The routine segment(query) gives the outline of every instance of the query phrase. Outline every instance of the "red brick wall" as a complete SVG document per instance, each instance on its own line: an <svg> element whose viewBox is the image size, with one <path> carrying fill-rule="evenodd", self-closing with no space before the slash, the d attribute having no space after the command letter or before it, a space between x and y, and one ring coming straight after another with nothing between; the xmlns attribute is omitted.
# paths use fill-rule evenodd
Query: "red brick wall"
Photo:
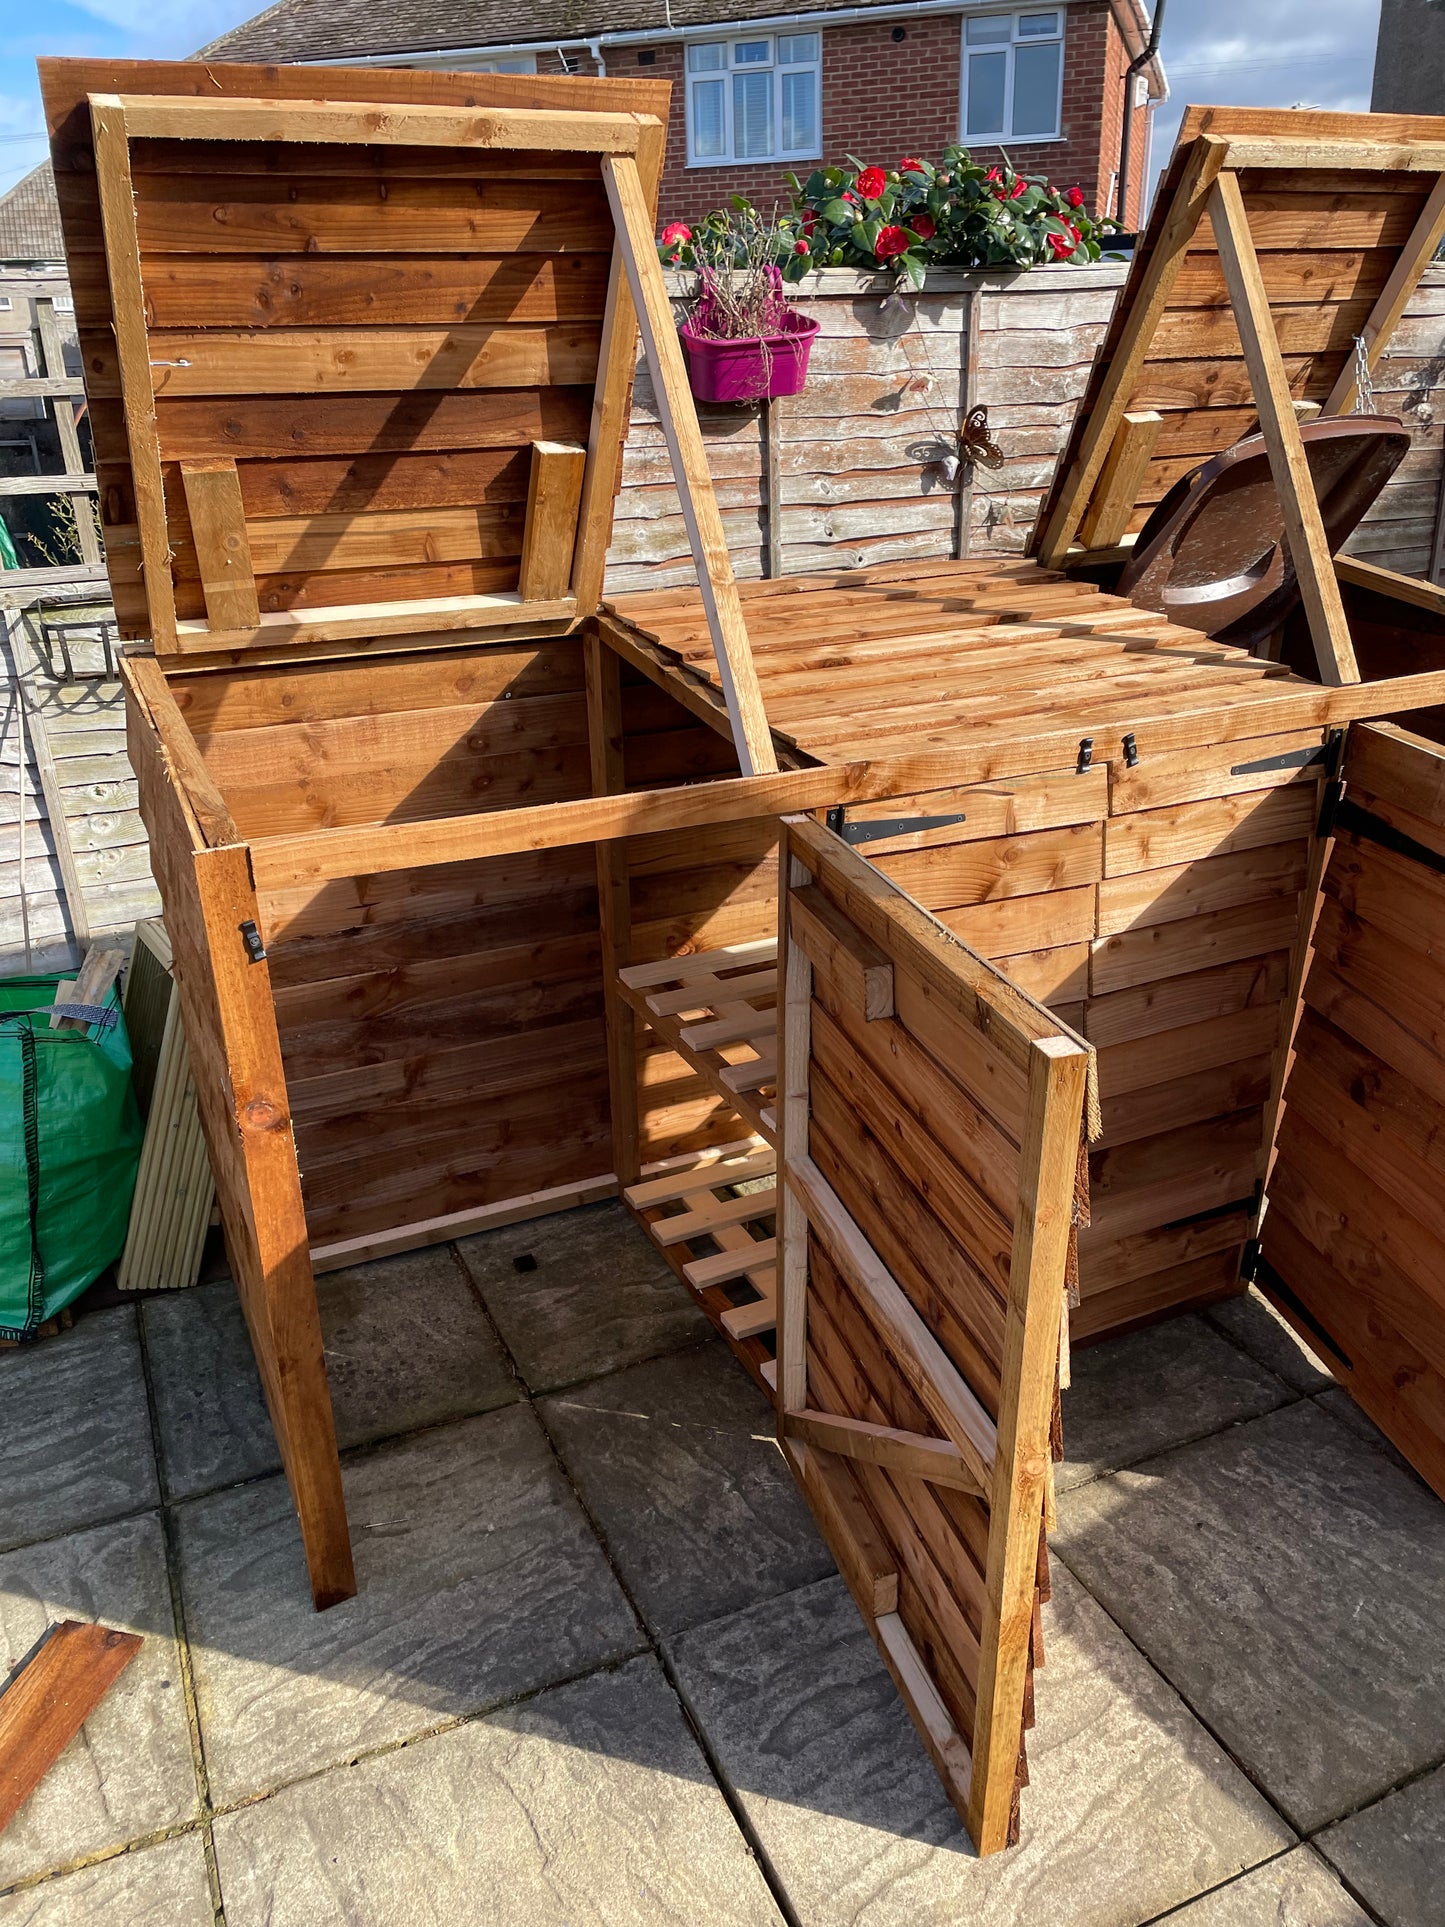
<svg viewBox="0 0 1445 1927"><path fill-rule="evenodd" d="M833 28L823 34L823 159L841 164L849 153L890 168L909 151L935 155L958 135L962 16L942 15ZM1129 56L1107 0L1078 0L1067 6L1061 140L1015 148L1010 158L1022 172L1045 175L1060 187L1080 185L1092 209L1103 210L1117 168L1124 72ZM617 48L609 51L609 72L638 73L674 82L673 107L659 218L695 220L740 193L764 209L790 200L782 165L688 168L686 161L683 54L681 43L660 41L654 49ZM1135 217L1143 175L1149 109L1134 116L1130 214ZM997 148L979 147L977 154L990 162L1000 158ZM645 67L638 63L639 50L656 54ZM895 24L905 27L906 39L892 41ZM558 70L555 59L538 63L546 70Z"/></svg>

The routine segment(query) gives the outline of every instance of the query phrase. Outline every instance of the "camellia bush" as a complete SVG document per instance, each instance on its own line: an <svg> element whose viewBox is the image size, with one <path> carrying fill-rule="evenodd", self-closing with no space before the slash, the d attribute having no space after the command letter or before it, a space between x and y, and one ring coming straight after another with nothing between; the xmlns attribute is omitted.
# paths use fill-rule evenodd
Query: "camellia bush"
<svg viewBox="0 0 1445 1927"><path fill-rule="evenodd" d="M1088 214L1080 188L1057 189L1045 179L1017 174L1008 164L983 167L963 146L947 147L939 163L906 155L891 172L850 159L847 166L818 168L804 181L787 175L793 193L792 208L766 219L742 196L692 228L677 220L664 227L658 248L665 265L689 268L721 265L734 250L736 266L747 264L761 229L777 237L775 264L789 282L826 266L892 272L920 287L929 266L1027 268L1056 261L1098 261L1116 224Z"/></svg>

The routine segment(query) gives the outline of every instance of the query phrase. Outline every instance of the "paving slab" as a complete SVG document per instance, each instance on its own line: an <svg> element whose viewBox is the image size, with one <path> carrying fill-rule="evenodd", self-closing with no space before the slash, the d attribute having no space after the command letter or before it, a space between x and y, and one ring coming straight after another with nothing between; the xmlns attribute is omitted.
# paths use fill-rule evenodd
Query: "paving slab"
<svg viewBox="0 0 1445 1927"><path fill-rule="evenodd" d="M1064 1462L1056 1468L1056 1482L1064 1488L1276 1408L1296 1396L1280 1378L1240 1350L1198 1315L1170 1319L1143 1330L1076 1350L1071 1357L1071 1388L1063 1395Z"/></svg>
<svg viewBox="0 0 1445 1927"><path fill-rule="evenodd" d="M1029 1774L1019 1847L980 1861L948 1800L841 1580L828 1580L683 1635L668 1646L683 1695L805 1927L1013 1927L1053 1921L1061 1927L1133 1927L1292 1844L1294 1838L1205 1731L1067 1573L1059 1572L1045 1619L1046 1666L1036 1677L1037 1725L1028 1738Z"/></svg>
<svg viewBox="0 0 1445 1927"><path fill-rule="evenodd" d="M137 1849L0 1899L0 1927L215 1927L201 1835L195 1831L147 1848Z"/></svg>
<svg viewBox="0 0 1445 1927"><path fill-rule="evenodd" d="M1061 1493L1054 1548L1302 1831L1309 1832L1353 1809L1439 1756L1445 1716L1445 1505L1308 1399L1118 1475Z"/></svg>
<svg viewBox="0 0 1445 1927"><path fill-rule="evenodd" d="M347 1448L498 1407L522 1394L450 1248L436 1247L326 1274L317 1280L318 1301L339 1444ZM171 1497L183 1497L279 1469L280 1462L235 1287L228 1280L146 1300L142 1310L167 1490Z"/></svg>
<svg viewBox="0 0 1445 1927"><path fill-rule="evenodd" d="M1344 1386L1337 1385L1318 1395L1315 1401L1320 1408L1349 1429L1413 1478L1418 1476L1400 1451L1364 1411Z"/></svg>
<svg viewBox="0 0 1445 1927"><path fill-rule="evenodd" d="M1389 1927L1438 1927L1445 1895L1445 1768L1439 1768L1322 1833L1315 1844Z"/></svg>
<svg viewBox="0 0 1445 1927"><path fill-rule="evenodd" d="M642 1614L653 1630L669 1632L730 1612L763 1597L810 1582L835 1569L774 1440L774 1410L724 1344L715 1344L642 1365L539 1403L544 1420Z"/></svg>
<svg viewBox="0 0 1445 1927"><path fill-rule="evenodd" d="M1284 1927L1372 1927L1369 1917L1309 1846L1301 1846L1262 1867L1251 1870L1236 1881L1201 1898L1168 1917L1171 1927Z"/></svg>
<svg viewBox="0 0 1445 1927"><path fill-rule="evenodd" d="M513 1406L349 1459L342 1470L359 1581L359 1595L318 1615L311 1606L298 1532L284 1481L269 1479L190 1502L177 1509L183 1589L212 1794L220 1805L638 1651L643 1637L528 1407Z"/></svg>
<svg viewBox="0 0 1445 1927"><path fill-rule="evenodd" d="M73 1531L157 1504L159 1497L135 1310L129 1305L86 1316L68 1330L0 1353L0 1409L4 1414L3 1502L0 1506L0 1548Z"/></svg>
<svg viewBox="0 0 1445 1927"><path fill-rule="evenodd" d="M558 1389L704 1340L713 1334L711 1324L667 1263L618 1202L606 1202L463 1239L456 1245L532 1392Z"/></svg>
<svg viewBox="0 0 1445 1927"><path fill-rule="evenodd" d="M1258 1290L1251 1286L1247 1292L1209 1307L1202 1315L1298 1392L1308 1394L1328 1388L1336 1382L1324 1361L1296 1335L1293 1329Z"/></svg>
<svg viewBox="0 0 1445 1927"><path fill-rule="evenodd" d="M781 1917L655 1661L647 1657L350 1768L328 1772L218 1821L215 1843L228 1927L563 1927L774 1927Z"/></svg>
<svg viewBox="0 0 1445 1927"><path fill-rule="evenodd" d="M118 1521L0 1556L0 1679L25 1657L50 1625L67 1618L104 1623L144 1635L142 1647L0 1836L0 1888L192 1819L200 1809L160 1519L152 1514Z"/></svg>

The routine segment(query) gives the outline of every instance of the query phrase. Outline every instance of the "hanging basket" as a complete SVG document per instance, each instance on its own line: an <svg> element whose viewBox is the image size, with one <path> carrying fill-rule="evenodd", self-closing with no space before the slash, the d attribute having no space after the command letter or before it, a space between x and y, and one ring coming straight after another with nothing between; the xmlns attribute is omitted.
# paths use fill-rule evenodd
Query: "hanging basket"
<svg viewBox="0 0 1445 1927"><path fill-rule="evenodd" d="M691 390L697 400L715 403L739 403L800 393L805 385L812 342L820 328L817 320L789 311L781 331L764 336L724 339L694 334L689 323L684 322L679 332L686 352Z"/></svg>

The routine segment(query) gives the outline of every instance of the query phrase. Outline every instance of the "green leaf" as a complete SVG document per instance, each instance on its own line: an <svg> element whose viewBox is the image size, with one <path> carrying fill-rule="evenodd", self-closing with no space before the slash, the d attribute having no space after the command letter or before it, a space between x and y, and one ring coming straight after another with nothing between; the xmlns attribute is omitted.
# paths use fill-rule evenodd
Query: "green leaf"
<svg viewBox="0 0 1445 1927"><path fill-rule="evenodd" d="M853 211L851 205L840 198L836 198L827 202L820 211L821 218L832 225L837 226L851 223L853 219Z"/></svg>

